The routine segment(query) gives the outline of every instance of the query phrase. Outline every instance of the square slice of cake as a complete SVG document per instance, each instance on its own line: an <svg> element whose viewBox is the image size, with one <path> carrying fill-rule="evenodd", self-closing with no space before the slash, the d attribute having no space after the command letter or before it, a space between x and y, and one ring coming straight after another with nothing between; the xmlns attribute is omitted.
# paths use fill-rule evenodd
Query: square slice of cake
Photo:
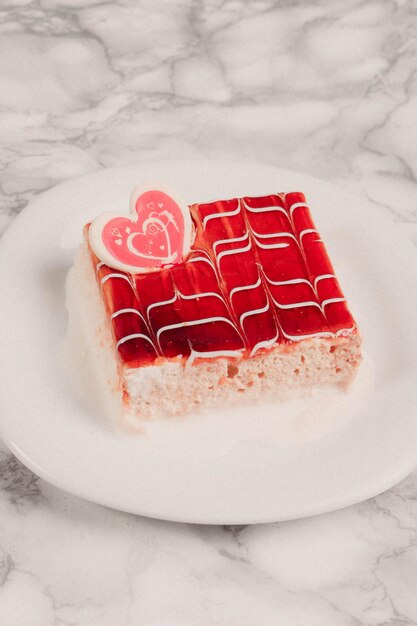
<svg viewBox="0 0 417 626"><path fill-rule="evenodd" d="M314 224L304 195L300 193L279 193L260 197L245 197L190 206L194 237L188 257L182 262L150 273L133 273L112 269L97 257L89 244L89 224L85 228L85 242L79 250L70 279L70 295L78 301L78 311L91 359L100 364L101 394L116 394L123 406L121 423L134 428L149 417L187 413L199 407L213 406L262 397L286 398L290 389L316 384L331 383L350 384L361 360L361 338L337 279L323 242Z"/></svg>

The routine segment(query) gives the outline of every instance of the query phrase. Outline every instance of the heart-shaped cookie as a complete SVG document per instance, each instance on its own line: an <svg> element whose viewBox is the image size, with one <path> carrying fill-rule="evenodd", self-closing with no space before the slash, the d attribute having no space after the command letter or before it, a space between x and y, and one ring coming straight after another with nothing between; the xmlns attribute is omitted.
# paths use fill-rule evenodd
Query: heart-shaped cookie
<svg viewBox="0 0 417 626"><path fill-rule="evenodd" d="M158 270L165 266L180 263L186 258L190 249L192 224L188 207L178 202L166 192L154 189L146 190L142 187L135 189L132 193L130 205L131 215L108 212L97 217L90 226L89 233L90 245L97 256L109 267L132 273L142 273Z"/></svg>

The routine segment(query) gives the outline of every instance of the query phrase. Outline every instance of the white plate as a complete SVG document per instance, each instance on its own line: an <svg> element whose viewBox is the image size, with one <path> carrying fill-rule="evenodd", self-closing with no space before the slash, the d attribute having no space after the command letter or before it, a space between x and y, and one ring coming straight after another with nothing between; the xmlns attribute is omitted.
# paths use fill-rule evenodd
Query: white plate
<svg viewBox="0 0 417 626"><path fill-rule="evenodd" d="M34 201L13 223L0 244L0 300L1 356L0 397L2 438L19 459L45 480L75 495L116 508L153 517L191 522L241 524L295 518L332 510L366 499L394 485L417 465L417 256L411 245L372 206L326 183L300 174L249 163L176 161L110 169L59 185ZM281 190L300 190L305 192L365 338L365 347L375 370L374 386L369 386L365 364L354 389L337 402L334 396L318 394L306 402L253 407L148 424L144 433L136 436L114 434L74 393L60 364L60 344L65 334L67 317L64 305L64 281L84 222L105 210L124 210L133 185L156 178L178 189L189 202L241 195L259 195Z"/></svg>

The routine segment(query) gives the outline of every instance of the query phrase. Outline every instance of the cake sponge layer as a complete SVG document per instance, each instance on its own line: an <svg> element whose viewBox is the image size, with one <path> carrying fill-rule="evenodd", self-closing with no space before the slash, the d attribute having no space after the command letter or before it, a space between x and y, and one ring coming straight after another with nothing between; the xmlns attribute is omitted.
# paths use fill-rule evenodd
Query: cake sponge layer
<svg viewBox="0 0 417 626"><path fill-rule="evenodd" d="M202 360L189 366L179 362L168 362L160 366L152 366L123 371L124 384L128 393L130 413L125 418L129 425L134 426L138 419L155 417L163 414L180 415L204 407L215 407L267 398L284 399L291 397L294 390L318 384L337 384L348 387L354 377L361 358L360 337L356 334L348 337L338 337L334 339L320 338L304 341L283 349L280 345L250 359L226 359Z"/></svg>

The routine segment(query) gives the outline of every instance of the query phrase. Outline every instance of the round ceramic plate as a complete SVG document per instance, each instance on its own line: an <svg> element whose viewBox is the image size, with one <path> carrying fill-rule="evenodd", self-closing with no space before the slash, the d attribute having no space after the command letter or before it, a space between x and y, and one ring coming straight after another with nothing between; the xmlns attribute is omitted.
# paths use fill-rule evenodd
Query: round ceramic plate
<svg viewBox="0 0 417 626"><path fill-rule="evenodd" d="M2 372L0 378L1 435L14 454L33 471L54 485L86 499L125 511L166 519L200 523L239 524L290 519L328 511L366 499L394 485L417 465L417 255L412 247L383 216L369 204L322 181L296 173L255 164L211 161L150 162L139 166L105 170L60 185L40 196L12 224L0 244L0 315ZM304 191L363 335L367 356L354 386L347 394L324 389L303 400L223 409L179 419L163 419L145 423L143 432L133 435L115 433L71 385L59 355L66 330L65 279L84 223L103 211L127 209L131 187L155 179L177 189L188 203L244 195L262 195L276 191Z"/></svg>

